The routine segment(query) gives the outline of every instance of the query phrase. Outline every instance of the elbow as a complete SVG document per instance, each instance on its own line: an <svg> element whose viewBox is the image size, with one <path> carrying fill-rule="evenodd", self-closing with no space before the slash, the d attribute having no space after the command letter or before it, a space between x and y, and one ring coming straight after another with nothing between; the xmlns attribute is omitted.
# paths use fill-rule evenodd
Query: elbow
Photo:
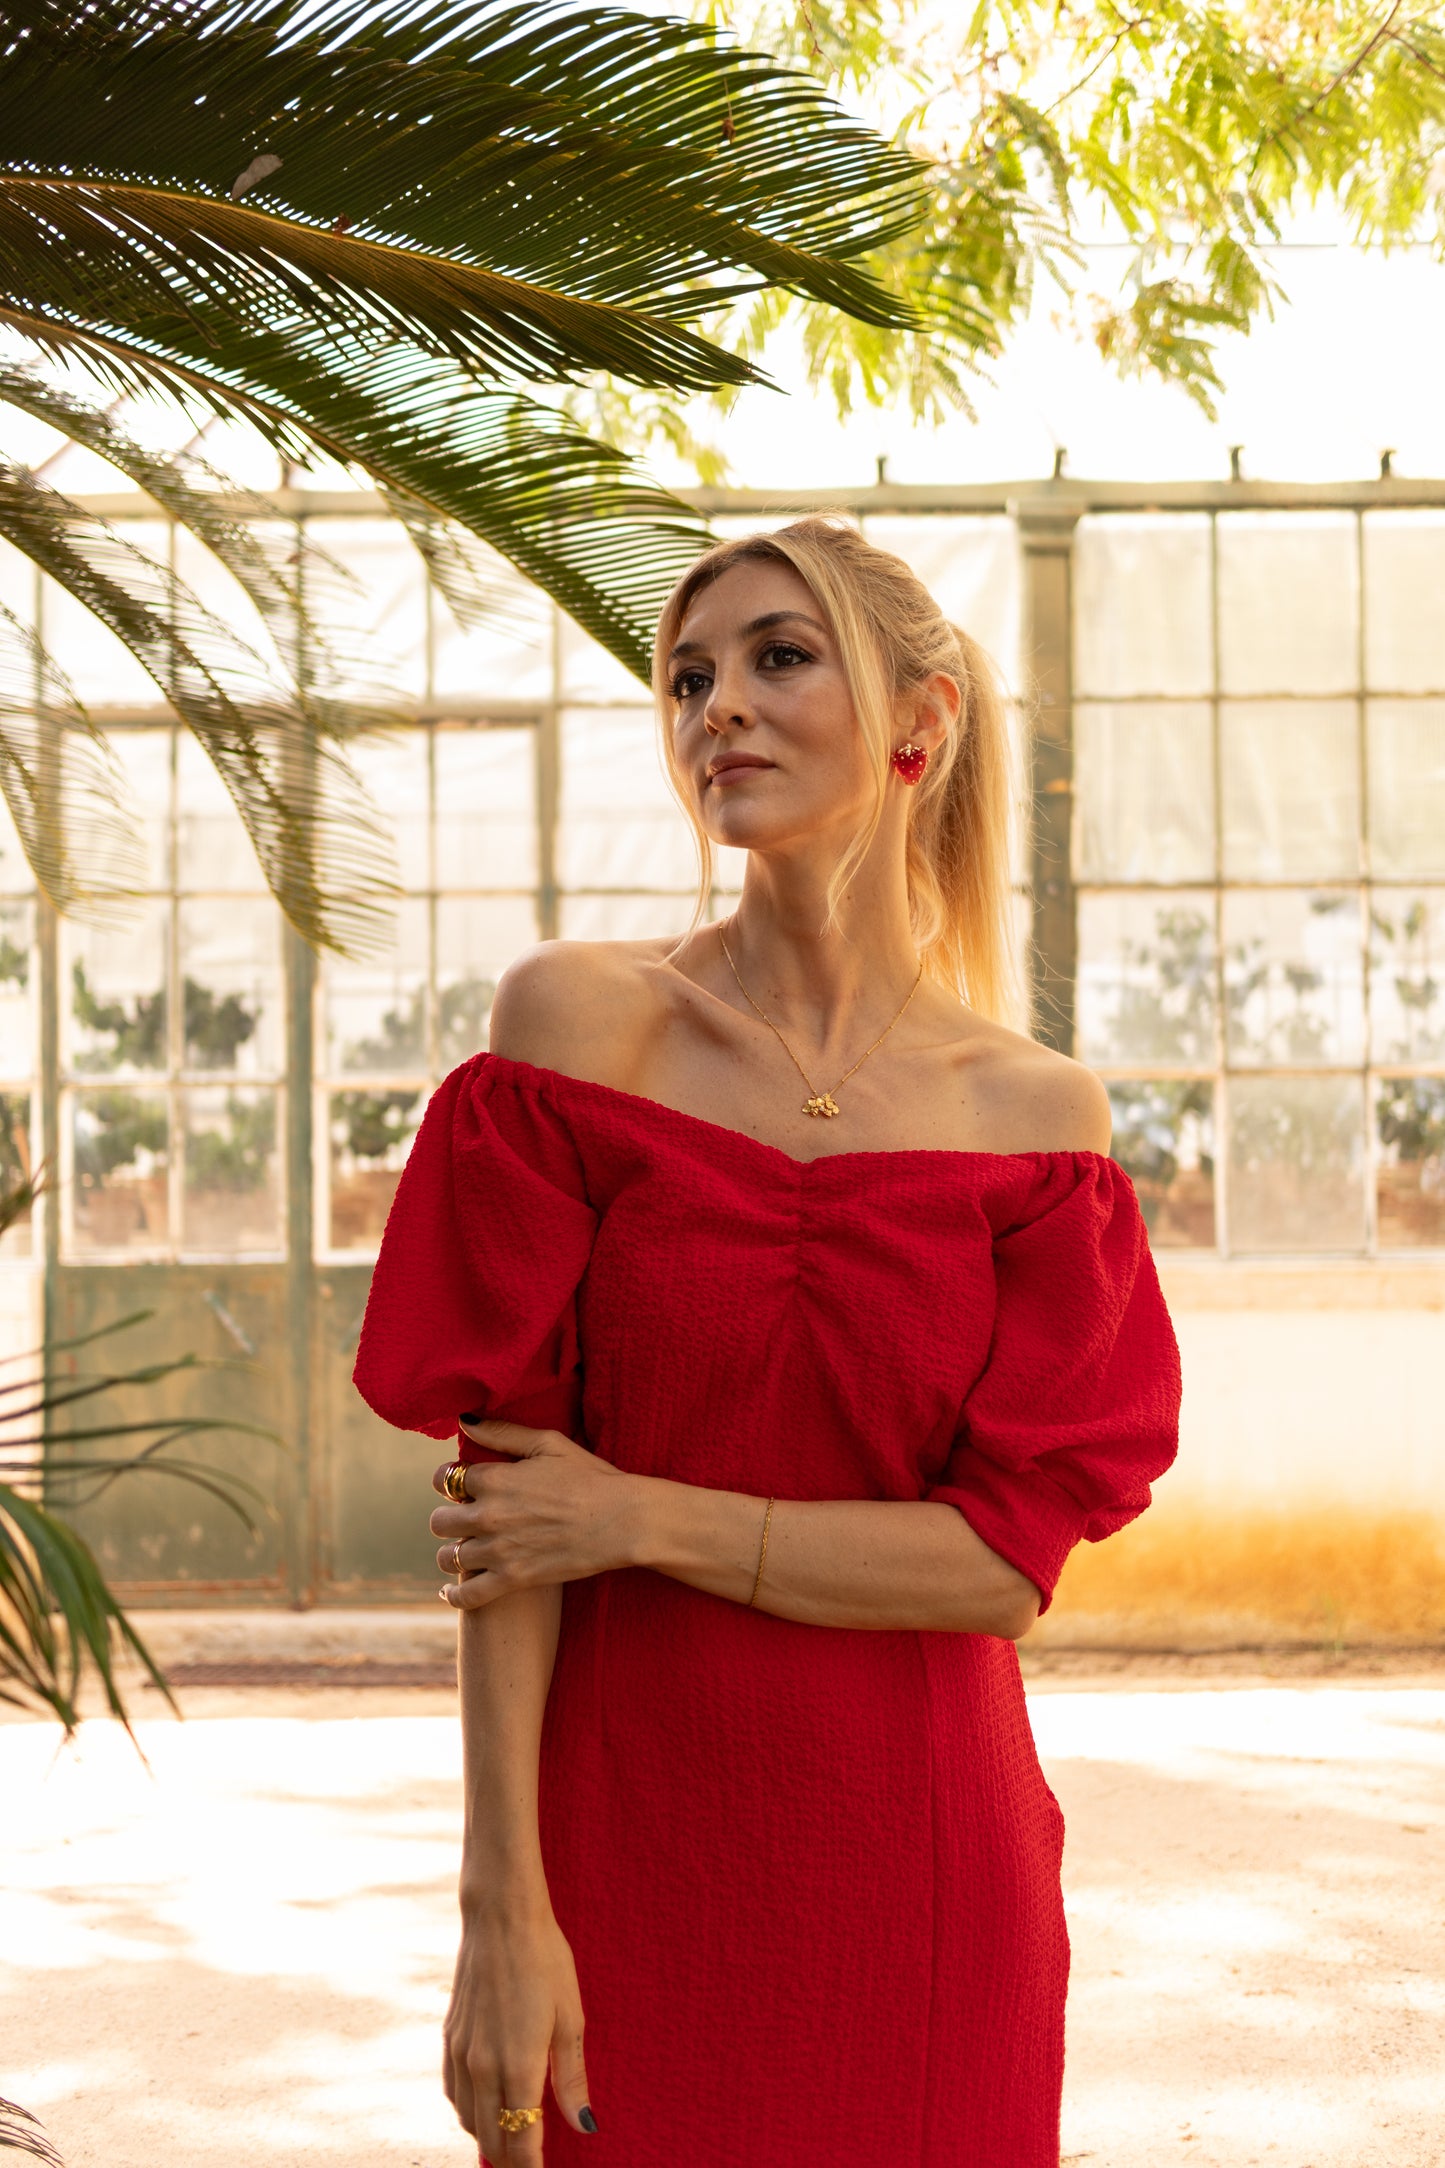
<svg viewBox="0 0 1445 2168"><path fill-rule="evenodd" d="M1031 1584L1025 1583L1022 1591L1000 1602L998 1622L990 1629L995 1636L1015 1642L1021 1641L1035 1625L1041 1610L1041 1599L1039 1593Z"/></svg>

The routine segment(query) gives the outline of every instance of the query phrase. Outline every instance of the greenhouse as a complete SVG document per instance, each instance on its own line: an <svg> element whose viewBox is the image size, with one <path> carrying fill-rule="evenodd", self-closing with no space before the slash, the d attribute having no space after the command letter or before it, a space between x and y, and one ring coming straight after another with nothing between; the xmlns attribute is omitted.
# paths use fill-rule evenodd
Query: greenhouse
<svg viewBox="0 0 1445 2168"><path fill-rule="evenodd" d="M1214 1374L1208 1483L1269 1456L1264 1488L1286 1499L1307 1454L1315 1471L1344 1455L1365 1406L1400 1402L1391 1433L1402 1500L1424 1479L1408 1335L1439 1307L1445 1240L1445 487L1386 479L1349 486L1071 482L696 495L724 533L825 504L861 518L869 537L904 556L1001 664L1021 717L1020 913L1032 939L1041 1034L1101 1072L1115 1105L1115 1151L1137 1183L1186 1351ZM3 846L4 1138L10 1168L44 1162L59 1175L34 1217L5 1236L6 1334L64 1341L143 1308L156 1314L129 1337L228 1361L227 1410L285 1440L275 1468L285 1509L248 1543L219 1510L126 1489L91 1516L103 1558L129 1591L163 1602L209 1593L297 1601L414 1596L435 1579L417 1497L420 1457L360 1406L348 1381L370 1270L392 1191L432 1085L484 1042L493 988L506 963L538 938L630 937L688 926L696 882L690 833L663 785L650 706L640 685L541 596L517 583L489 631L460 631L405 532L366 494L312 488L267 500L346 568L413 722L362 743L357 763L394 830L402 895L389 949L359 963L317 958L284 923L215 770L104 627L10 554L2 599L37 625L117 751L146 821L148 896L113 924L61 920L35 897L14 835ZM225 574L142 497L87 499L230 618L241 603ZM1284 1331L1299 1359L1287 1406L1270 1351ZM187 1390L214 1408L215 1378L202 1372Z"/></svg>

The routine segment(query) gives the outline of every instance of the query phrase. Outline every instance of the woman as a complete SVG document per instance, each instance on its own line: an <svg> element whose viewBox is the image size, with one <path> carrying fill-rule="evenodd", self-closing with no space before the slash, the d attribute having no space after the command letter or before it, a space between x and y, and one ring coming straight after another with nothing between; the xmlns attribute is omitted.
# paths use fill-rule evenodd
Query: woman
<svg viewBox="0 0 1445 2168"><path fill-rule="evenodd" d="M988 664L903 565L839 522L812 521L714 548L679 585L659 626L655 680L670 774L701 840L704 890L714 843L748 852L738 909L682 941L547 945L507 972L493 1014L492 1045L436 1093L402 1180L375 1277L356 1377L368 1401L393 1424L465 1440L432 1520L459 1621L467 1800L460 1953L446 2035L446 2085L494 2168L844 2168L1052 2168L1057 2161L1067 1947L1059 1887L1061 1818L1034 1756L1014 1646L1047 1602L1068 1551L1133 1519L1174 1452L1178 1361L1129 1182L1110 1160L1107 1095L1086 1071L1009 1030L1008 766L1003 711Z"/></svg>

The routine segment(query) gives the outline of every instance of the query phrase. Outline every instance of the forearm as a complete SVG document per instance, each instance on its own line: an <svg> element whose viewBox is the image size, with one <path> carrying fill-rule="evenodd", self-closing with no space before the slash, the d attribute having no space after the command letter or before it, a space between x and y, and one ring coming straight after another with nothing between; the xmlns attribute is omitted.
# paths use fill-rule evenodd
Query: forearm
<svg viewBox="0 0 1445 2168"><path fill-rule="evenodd" d="M464 1912L522 1916L544 1914L549 1907L538 1834L538 1771L542 1721L556 1653L562 1593L559 1585L518 1590L481 1610L462 1612L459 1622L459 1682L464 1751L465 1825L461 1896Z"/></svg>
<svg viewBox="0 0 1445 2168"><path fill-rule="evenodd" d="M954 1506L935 1502L781 1502L774 1508L757 1608L802 1623L851 1628L937 1630L1021 1637L1037 1617L1038 1592L1024 1576L981 1541ZM747 1604L757 1575L766 1500L655 1479L637 1479L633 1562L728 1599Z"/></svg>

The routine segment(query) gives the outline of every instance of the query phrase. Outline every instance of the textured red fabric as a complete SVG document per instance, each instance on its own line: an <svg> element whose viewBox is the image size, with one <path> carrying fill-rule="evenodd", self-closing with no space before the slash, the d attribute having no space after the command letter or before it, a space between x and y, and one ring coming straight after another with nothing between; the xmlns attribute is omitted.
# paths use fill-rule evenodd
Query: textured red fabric
<svg viewBox="0 0 1445 2168"><path fill-rule="evenodd" d="M444 1437L470 1408L563 1428L621 1468L763 1497L947 1500L1048 1596L1072 1544L1106 1535L1141 1511L1175 1447L1178 1359L1130 1184L1113 1162L1090 1153L849 1152L803 1164L744 1135L622 1092L486 1055L457 1070L435 1095L404 1173L373 1282L356 1375L367 1401L392 1424ZM1014 1646L986 1635L823 1630L778 1619L632 1569L569 1586L541 1753L542 1844L554 1905L579 1962L597 2136L580 2137L547 2108L549 2168L1056 2168L1068 1954L1059 1883L1063 1824L1034 1752Z"/></svg>

